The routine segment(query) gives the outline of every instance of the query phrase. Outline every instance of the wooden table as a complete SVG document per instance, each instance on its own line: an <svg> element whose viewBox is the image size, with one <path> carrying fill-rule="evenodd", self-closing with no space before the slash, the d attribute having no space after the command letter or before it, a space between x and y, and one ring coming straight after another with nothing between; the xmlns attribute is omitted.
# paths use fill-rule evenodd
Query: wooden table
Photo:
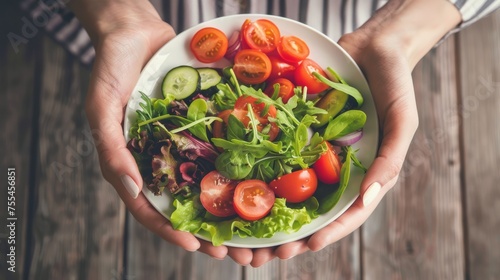
<svg viewBox="0 0 500 280"><path fill-rule="evenodd" d="M220 262L200 253L190 253L166 243L147 231L129 215L113 189L101 176L96 152L91 143L83 105L90 72L41 31L16 53L2 32L0 44L1 133L0 152L1 172L0 211L0 279L319 279L498 279L500 272L500 94L500 10L458 34L450 37L421 61L413 72L420 123L397 186L390 192L365 224L349 236L317 253L307 253L286 261L274 260L259 268L241 267L228 258ZM7 172L8 167L16 169L16 252L16 273L8 273L6 265L10 232L6 226ZM22 14L3 10L2 17L14 19L1 24L2 31L20 31Z"/></svg>

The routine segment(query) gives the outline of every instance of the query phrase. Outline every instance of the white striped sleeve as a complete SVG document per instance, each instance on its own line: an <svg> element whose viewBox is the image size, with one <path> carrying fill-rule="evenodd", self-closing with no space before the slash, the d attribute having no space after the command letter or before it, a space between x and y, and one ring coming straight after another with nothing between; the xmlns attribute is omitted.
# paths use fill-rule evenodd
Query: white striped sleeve
<svg viewBox="0 0 500 280"><path fill-rule="evenodd" d="M151 0L152 4L156 6L165 21L172 25L177 32L181 31L200 22L224 15L249 12L254 13L266 13L284 16L301 21L325 33L336 41L343 33L352 31L365 22L374 11L382 6L388 0L250 0ZM21 0L20 5L21 9L27 13L32 23L42 28L53 38L79 59L83 64L90 65L93 61L95 53L89 37L69 9L61 1L49 0ZM500 7L500 0L449 0L460 12L462 16L462 23L455 29L449 32L447 36L466 27Z"/></svg>
<svg viewBox="0 0 500 280"><path fill-rule="evenodd" d="M31 0L20 1L20 8L28 15L26 20L35 26L43 29L51 37L65 48L73 55L78 58L81 63L85 65L91 65L94 59L94 50L87 33L82 27L71 11L64 5L63 1L53 1L41 0L39 1Z"/></svg>
<svg viewBox="0 0 500 280"><path fill-rule="evenodd" d="M455 6L459 11L462 16L462 23L455 29L451 33L458 31L468 26L487 15L494 11L500 7L500 0L450 0Z"/></svg>

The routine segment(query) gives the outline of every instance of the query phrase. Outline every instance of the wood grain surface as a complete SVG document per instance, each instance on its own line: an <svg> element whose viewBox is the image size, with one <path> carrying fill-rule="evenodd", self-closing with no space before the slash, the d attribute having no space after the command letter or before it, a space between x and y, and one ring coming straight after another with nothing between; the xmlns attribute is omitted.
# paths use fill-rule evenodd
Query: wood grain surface
<svg viewBox="0 0 500 280"><path fill-rule="evenodd" d="M41 73L39 113L38 120L38 161L36 167L36 192L31 193L33 197L32 230L28 236L32 241L29 276L33 278L46 279L106 279L121 273L123 256L123 241L125 212L121 202L112 188L102 178L94 146L83 109L85 89L89 81L89 72L50 39L45 38L40 45L43 51Z"/></svg>
<svg viewBox="0 0 500 280"><path fill-rule="evenodd" d="M0 279L180 279L406 279L497 279L500 274L500 186L500 123L500 20L500 10L459 33L450 37L424 57L413 73L420 125L410 148L400 179L364 225L342 240L316 253L308 252L289 260L273 260L259 268L242 267L227 257L223 260L215 260L201 253L190 253L167 243L145 229L128 213L113 189L102 177L83 107L90 72L41 31L16 52L4 34L20 29L22 13L0 10L2 36L0 44L1 132L0 144L1 180L6 182L6 168L16 167L16 273L7 272L8 238L5 182L0 192Z"/></svg>
<svg viewBox="0 0 500 280"><path fill-rule="evenodd" d="M20 279L25 269L25 254L27 239L26 233L29 226L28 210L30 190L29 186L34 183L31 170L37 158L30 155L35 152L36 132L36 112L38 107L35 87L39 80L35 71L37 63L37 57L38 53L34 45L21 48L17 51L11 47L10 41L0 40L0 84L1 92L0 113L2 137L0 137L0 160L2 169L0 177L2 184L2 189L0 193L0 203L1 207L0 214L1 225L0 230L0 279ZM7 225L7 218L9 213L7 207L8 196L7 187L7 168L15 168L15 218L17 218L15 232L16 244L8 243L11 232ZM16 260L15 273L9 271L7 261L11 259L6 254L11 254L10 246L15 245ZM1 34L5 34L17 25L1 20L0 24ZM0 19L7 19L7 12L3 9L0 13ZM11 15L21 15L14 11Z"/></svg>
<svg viewBox="0 0 500 280"><path fill-rule="evenodd" d="M462 207L461 202L459 132L458 127L453 122L456 118L456 109L457 104L456 86L455 43L454 38L450 38L440 46L433 50L418 64L413 73L415 92L419 114L419 128L410 147L398 184L386 196L386 198L363 226L363 265L364 279L464 279L464 237L462 231Z"/></svg>
<svg viewBox="0 0 500 280"><path fill-rule="evenodd" d="M462 146L462 156L463 204L465 208L465 224L464 228L467 236L466 244L468 272L469 279L497 279L500 271L500 219L498 213L500 213L500 173L498 169L500 165L500 94L500 35L498 31L500 27L500 11L496 11L495 15L483 19L459 34L458 57L460 72L458 76L460 89L460 103L458 107Z"/></svg>

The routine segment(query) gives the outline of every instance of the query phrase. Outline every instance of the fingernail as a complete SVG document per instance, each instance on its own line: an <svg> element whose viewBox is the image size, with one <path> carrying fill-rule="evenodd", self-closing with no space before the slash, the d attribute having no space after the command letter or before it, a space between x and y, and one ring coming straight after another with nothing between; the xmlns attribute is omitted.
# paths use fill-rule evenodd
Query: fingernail
<svg viewBox="0 0 500 280"><path fill-rule="evenodd" d="M126 175L122 175L120 178L122 183L125 187L126 189L129 193L134 199L138 197L139 193L139 188L137 185L130 176Z"/></svg>
<svg viewBox="0 0 500 280"><path fill-rule="evenodd" d="M377 182L373 182L364 193L362 198L363 200L363 204L365 207L372 203L373 201L377 196L381 189L381 185Z"/></svg>

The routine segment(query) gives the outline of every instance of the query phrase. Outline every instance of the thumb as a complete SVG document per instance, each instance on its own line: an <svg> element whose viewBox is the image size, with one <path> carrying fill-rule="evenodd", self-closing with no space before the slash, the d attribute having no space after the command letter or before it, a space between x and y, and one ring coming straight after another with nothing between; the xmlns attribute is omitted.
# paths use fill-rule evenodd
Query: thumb
<svg viewBox="0 0 500 280"><path fill-rule="evenodd" d="M175 36L173 29L164 22L156 23L158 28L154 29L158 36L125 33L112 36L108 39L102 40L96 48L96 58L92 73L86 105L87 115L94 137L99 156L101 168L103 175L116 189L122 199L128 205L127 200L131 198L136 199L142 189L143 181L135 160L127 148L122 128L124 116L124 109L139 77L143 67L152 55L164 44Z"/></svg>
<svg viewBox="0 0 500 280"><path fill-rule="evenodd" d="M93 117L89 117L89 121L95 145L98 151L100 165L102 173L105 179L114 186L121 198L129 205L128 200L137 198L142 188L143 182L135 160L130 152L127 148L121 124L122 123L115 120L95 112L97 110L92 110ZM100 121L96 121L99 117L103 117ZM88 104L94 104L91 100Z"/></svg>
<svg viewBox="0 0 500 280"><path fill-rule="evenodd" d="M383 108L382 118L380 118L381 124L381 144L377 156L367 172L361 185L361 190L362 202L365 207L372 203L379 194L384 194L395 185L400 172L410 144L418 125L418 116L413 93L409 93L401 96L396 100L387 106L377 106ZM413 91L410 78L410 84L408 90Z"/></svg>
<svg viewBox="0 0 500 280"><path fill-rule="evenodd" d="M123 200L128 205L127 200L136 198L141 190L143 182L134 158L127 149L122 127L125 106L139 76L144 60L137 57L127 59L123 56L124 52L117 49L109 50L104 46L97 54L91 77L86 103L86 110L87 116L98 153L102 172L105 179L113 185Z"/></svg>
<svg viewBox="0 0 500 280"><path fill-rule="evenodd" d="M367 78L377 111L381 132L381 141L377 156L366 173L361 185L360 193L362 198L362 203L365 207L375 201L379 194L384 194L395 185L401 169L408 149L418 125L418 116L410 67L406 61L404 55L400 50L392 51L387 51L387 47L379 48L361 48L363 40L359 41L359 35L349 34L342 37L339 43L352 57L360 67Z"/></svg>

